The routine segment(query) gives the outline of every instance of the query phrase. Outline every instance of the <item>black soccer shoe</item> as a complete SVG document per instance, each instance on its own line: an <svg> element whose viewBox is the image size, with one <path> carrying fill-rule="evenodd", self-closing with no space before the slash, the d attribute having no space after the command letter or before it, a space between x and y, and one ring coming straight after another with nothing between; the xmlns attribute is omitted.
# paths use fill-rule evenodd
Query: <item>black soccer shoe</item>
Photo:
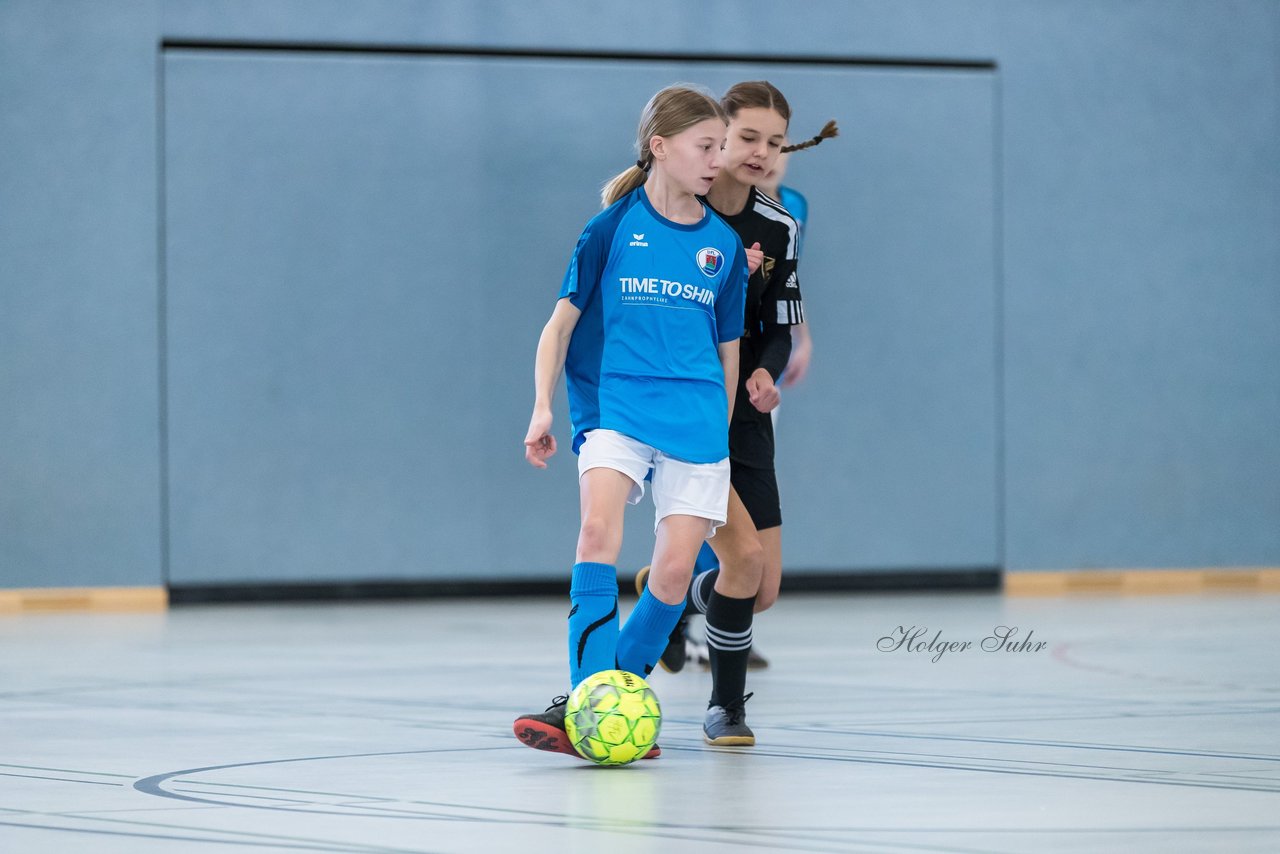
<svg viewBox="0 0 1280 854"><path fill-rule="evenodd" d="M531 713L518 717L513 724L513 731L518 740L529 747L540 750L577 755L566 733L564 724L568 695L556 696L543 713Z"/></svg>
<svg viewBox="0 0 1280 854"><path fill-rule="evenodd" d="M706 743L716 746L755 746L755 735L745 722L745 703L753 695L747 694L742 700L723 706L710 706L704 719L703 732Z"/></svg>
<svg viewBox="0 0 1280 854"><path fill-rule="evenodd" d="M556 696L543 713L531 713L518 717L513 724L513 731L518 740L526 746L543 751L562 753L583 759L572 746L564 726L568 695ZM655 743L643 759L657 759L661 754L661 748Z"/></svg>

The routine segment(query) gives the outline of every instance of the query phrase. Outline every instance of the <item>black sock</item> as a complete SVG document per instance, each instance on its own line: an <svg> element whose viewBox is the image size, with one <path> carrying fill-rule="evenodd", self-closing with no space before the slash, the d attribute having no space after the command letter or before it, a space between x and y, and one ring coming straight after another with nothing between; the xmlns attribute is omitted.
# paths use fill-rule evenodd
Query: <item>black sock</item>
<svg viewBox="0 0 1280 854"><path fill-rule="evenodd" d="M720 570L717 568L698 574L692 581L687 599L686 614L696 613L701 614L707 614L710 597L719 574Z"/></svg>
<svg viewBox="0 0 1280 854"><path fill-rule="evenodd" d="M744 695L748 660L752 642L752 621L755 598L730 598L712 590L707 603L706 626L708 648L713 685L710 705L725 706L742 703Z"/></svg>

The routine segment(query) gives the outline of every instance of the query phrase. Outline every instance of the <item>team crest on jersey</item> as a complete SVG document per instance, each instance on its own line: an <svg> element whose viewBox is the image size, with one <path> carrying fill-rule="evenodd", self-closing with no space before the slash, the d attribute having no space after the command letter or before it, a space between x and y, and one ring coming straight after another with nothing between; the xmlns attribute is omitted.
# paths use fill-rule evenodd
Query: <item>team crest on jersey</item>
<svg viewBox="0 0 1280 854"><path fill-rule="evenodd" d="M710 277L714 276L719 272L723 265L723 256L719 250L711 247L707 247L698 251L696 258L699 268L704 274Z"/></svg>

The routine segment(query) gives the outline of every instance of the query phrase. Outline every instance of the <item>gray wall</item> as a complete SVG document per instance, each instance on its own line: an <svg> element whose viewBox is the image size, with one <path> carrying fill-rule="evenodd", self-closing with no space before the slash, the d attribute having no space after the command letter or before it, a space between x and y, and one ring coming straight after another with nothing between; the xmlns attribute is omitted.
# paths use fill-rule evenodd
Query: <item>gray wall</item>
<svg viewBox="0 0 1280 854"><path fill-rule="evenodd" d="M571 554L577 505L569 455L537 474L520 460L533 345L598 182L626 164L635 115L648 92L678 78L715 86L767 75L792 97L798 134L838 116L845 136L793 159L791 182L810 196L812 223L802 270L818 351L812 378L784 402L780 426L787 565L802 570L1278 565L1280 546L1280 3L818 2L811 17L758 28L775 3L625 4L418 2L159 2L51 4L5 0L0 14L0 586L559 577ZM997 68L732 63L160 48L161 39L300 41L437 48L986 60ZM624 569L643 563L652 511L631 512Z"/></svg>
<svg viewBox="0 0 1280 854"><path fill-rule="evenodd" d="M157 180L156 3L142 2L52 4L0 1L0 587L161 584L161 523L157 321Z"/></svg>
<svg viewBox="0 0 1280 854"><path fill-rule="evenodd" d="M1280 3L1172 2L1002 4L1005 398L1006 450L1005 480L1006 554L1010 568L1274 565L1280 560Z"/></svg>

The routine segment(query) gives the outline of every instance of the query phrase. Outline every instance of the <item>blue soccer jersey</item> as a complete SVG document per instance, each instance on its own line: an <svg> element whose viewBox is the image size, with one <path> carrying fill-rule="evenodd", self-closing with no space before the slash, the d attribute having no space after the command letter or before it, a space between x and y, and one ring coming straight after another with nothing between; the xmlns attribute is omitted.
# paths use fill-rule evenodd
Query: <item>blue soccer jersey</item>
<svg viewBox="0 0 1280 854"><path fill-rule="evenodd" d="M577 452L587 431L597 428L611 429L654 447L675 458L694 463L712 463L727 457L727 399L717 345L737 339L743 334L747 270L745 253L735 232L709 208L700 222L688 226L670 221L655 211L641 186L590 220L579 240L560 291L581 313L568 348L565 370L574 433L572 447Z"/></svg>
<svg viewBox="0 0 1280 854"><path fill-rule="evenodd" d="M808 204L806 198L799 192L789 187L782 186L778 187L779 200L796 221L799 230L798 239L797 256L802 249L806 225Z"/></svg>

